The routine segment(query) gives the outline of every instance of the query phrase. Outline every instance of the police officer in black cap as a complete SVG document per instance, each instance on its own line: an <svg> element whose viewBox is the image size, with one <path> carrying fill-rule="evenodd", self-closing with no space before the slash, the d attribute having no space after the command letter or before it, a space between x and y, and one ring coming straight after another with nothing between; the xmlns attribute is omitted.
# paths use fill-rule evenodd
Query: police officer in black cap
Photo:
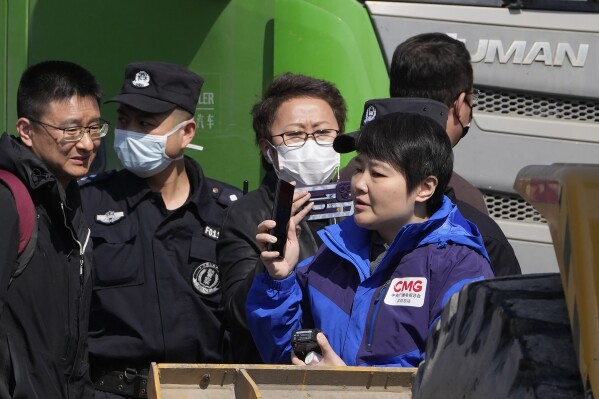
<svg viewBox="0 0 599 399"><path fill-rule="evenodd" d="M89 337L91 373L96 389L96 397L104 398L125 397L146 397L147 372L151 362L188 363L223 363L220 303L220 274L215 259L215 246L225 208L242 193L237 189L205 177L199 164L182 154L195 136L196 124L193 118L203 79L194 73L177 65L158 62L139 62L127 65L121 93L108 101L119 103L117 127L115 133L114 148L125 169L89 178L81 184L84 213L92 232L95 266Z"/></svg>

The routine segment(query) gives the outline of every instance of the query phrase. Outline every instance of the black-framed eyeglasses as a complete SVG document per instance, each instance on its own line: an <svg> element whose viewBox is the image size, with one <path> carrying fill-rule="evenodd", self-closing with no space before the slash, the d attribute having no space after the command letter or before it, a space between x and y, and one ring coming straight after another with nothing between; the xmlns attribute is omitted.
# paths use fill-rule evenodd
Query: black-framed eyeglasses
<svg viewBox="0 0 599 399"><path fill-rule="evenodd" d="M302 131L291 131L271 136L274 137L281 137L285 146L292 147L302 147L310 136L312 136L316 143L322 146L332 146L334 140L339 134L339 130L333 129L322 129L309 133Z"/></svg>
<svg viewBox="0 0 599 399"><path fill-rule="evenodd" d="M26 118L31 121L40 125L62 131L63 135L63 140L66 142L77 142L81 140L86 132L90 135L90 139L95 140L104 137L108 132L109 122L102 119L101 118L99 123L88 126L79 126L64 128L51 125L32 118Z"/></svg>

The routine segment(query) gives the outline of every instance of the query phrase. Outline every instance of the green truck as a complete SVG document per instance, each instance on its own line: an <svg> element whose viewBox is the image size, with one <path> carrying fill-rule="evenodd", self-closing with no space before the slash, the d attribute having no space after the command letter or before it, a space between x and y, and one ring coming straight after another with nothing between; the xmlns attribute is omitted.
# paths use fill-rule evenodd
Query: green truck
<svg viewBox="0 0 599 399"><path fill-rule="evenodd" d="M599 84L596 77L599 66L599 2L595 0L455 0L396 1L320 0L172 0L168 2L133 0L0 0L0 55L0 122L5 131L14 132L16 90L21 72L29 65L47 59L67 59L81 64L97 75L108 97L118 93L125 65L133 60L159 60L179 63L205 76L206 82L195 114L199 130L194 143L205 147L202 152L190 148L187 153L200 161L208 175L241 188L246 180L250 190L258 187L262 172L248 112L272 77L286 71L305 73L333 81L345 96L349 109L348 130L357 129L364 101L388 96L388 64L395 46L416 33L440 31L464 41L472 56L476 88L482 91L470 135L455 148L455 170L483 191L490 213L511 241L525 273L558 270L546 221L511 187L519 170L528 164L591 163L599 159ZM96 170L120 167L112 150L112 134L108 134ZM116 106L103 106L103 116L114 123ZM346 163L351 155L341 158Z"/></svg>
<svg viewBox="0 0 599 399"><path fill-rule="evenodd" d="M471 53L476 87L481 93L469 135L455 149L455 170L482 190L489 210L510 241L525 273L559 271L548 222L530 203L536 200L513 186L523 166L560 163L591 164L599 161L599 0L433 0L375 1L353 0L172 0L168 2L133 0L0 0L0 123L5 131L14 133L16 91L21 73L27 66L43 60L62 59L77 62L92 71L102 83L107 98L119 92L124 66L131 61L152 60L175 62L200 73L206 80L195 115L199 128L194 142L205 149L187 151L202 164L207 174L241 188L246 180L250 190L258 186L262 173L259 152L254 140L249 111L273 77L287 71L307 74L335 82L345 98L349 109L348 131L357 128L365 100L389 96L388 64L396 45L419 32L444 32L464 42ZM567 256L592 253L592 236L578 223L581 237L590 238L590 244L576 247L556 240L565 291L558 276L529 276L480 283L453 301L428 344L429 363L419 369L415 397L492 397L498 386L520 397L577 397L581 389L591 398L598 382L596 340L598 304L596 276L596 260L581 261L575 269ZM471 396L464 396L463 382L444 371L459 363L474 365L478 371L490 370L467 357L476 345L507 374L494 373L496 381L468 372ZM120 166L112 149L113 138L110 133L104 140L103 151L94 167L96 171ZM557 375L571 378L556 395L543 395L539 387L555 386L556 378L543 371L551 369ZM519 360L528 352L521 344L546 349L529 362ZM493 342L508 350L510 364L496 357ZM577 190L559 192L554 207L565 197L573 205ZM115 106L102 106L103 117L115 124ZM595 203L584 216L596 227ZM480 337L488 332L498 332L495 340ZM477 317L469 306L481 302ZM483 326L463 336L471 325ZM365 374L366 390L370 385L370 374ZM555 339L550 332L566 332ZM567 208L580 214L578 205ZM573 353L579 356L580 374ZM543 385L533 379L542 374ZM506 374L517 384L508 385ZM457 352L441 351L443 345ZM485 296L485 302L469 300ZM594 185L586 198L597 192ZM583 385L572 386L572 378ZM450 382L456 390L449 395ZM473 341L464 346L466 336ZM555 234L555 221L549 220Z"/></svg>

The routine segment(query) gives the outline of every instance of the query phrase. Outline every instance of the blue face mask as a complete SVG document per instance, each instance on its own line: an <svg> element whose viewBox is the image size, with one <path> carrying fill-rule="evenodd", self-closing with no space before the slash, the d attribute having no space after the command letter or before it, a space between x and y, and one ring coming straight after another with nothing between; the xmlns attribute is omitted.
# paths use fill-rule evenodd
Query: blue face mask
<svg viewBox="0 0 599 399"><path fill-rule="evenodd" d="M170 131L163 135L156 135L140 133L121 129L115 129L115 137L114 148L118 157L125 168L140 177L145 178L156 175L166 169L174 160L181 159L183 155L173 159L167 156L165 152L168 137L178 131L187 121L183 121L177 125Z"/></svg>

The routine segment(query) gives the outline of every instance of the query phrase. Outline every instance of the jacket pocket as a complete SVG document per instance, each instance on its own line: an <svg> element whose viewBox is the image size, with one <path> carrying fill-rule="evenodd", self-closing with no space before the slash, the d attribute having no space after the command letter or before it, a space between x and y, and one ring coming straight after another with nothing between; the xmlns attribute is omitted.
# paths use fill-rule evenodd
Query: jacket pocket
<svg viewBox="0 0 599 399"><path fill-rule="evenodd" d="M215 241L200 235L196 235L191 237L190 253L190 262L205 261L216 263L216 248Z"/></svg>
<svg viewBox="0 0 599 399"><path fill-rule="evenodd" d="M112 225L95 225L92 229L94 268L93 278L94 284L94 290L105 288L139 285L144 283L144 251L137 237L138 233L138 225L132 221L124 220Z"/></svg>
<svg viewBox="0 0 599 399"><path fill-rule="evenodd" d="M377 323L381 305L382 304L381 300L385 295L392 280L387 280L384 285L377 290L372 303L371 307L371 311L367 320L366 329L367 347L370 351L374 343L374 340Z"/></svg>

